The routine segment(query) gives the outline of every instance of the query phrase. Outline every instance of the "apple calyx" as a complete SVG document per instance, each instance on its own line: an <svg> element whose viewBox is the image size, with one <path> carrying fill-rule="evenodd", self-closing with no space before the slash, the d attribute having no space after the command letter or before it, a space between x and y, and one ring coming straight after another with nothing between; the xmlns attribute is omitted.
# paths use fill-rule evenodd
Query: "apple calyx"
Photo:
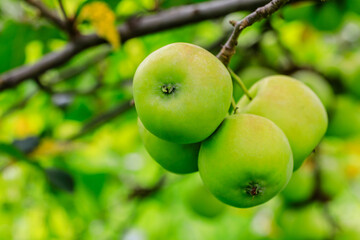
<svg viewBox="0 0 360 240"><path fill-rule="evenodd" d="M166 95L169 95L173 93L174 91L175 93L176 88L174 84L170 83L169 84L165 84L161 86L161 88L162 92Z"/></svg>
<svg viewBox="0 0 360 240"><path fill-rule="evenodd" d="M252 182L250 182L248 186L245 189L246 193L252 196L254 196L259 195L262 191L262 189L259 184Z"/></svg>

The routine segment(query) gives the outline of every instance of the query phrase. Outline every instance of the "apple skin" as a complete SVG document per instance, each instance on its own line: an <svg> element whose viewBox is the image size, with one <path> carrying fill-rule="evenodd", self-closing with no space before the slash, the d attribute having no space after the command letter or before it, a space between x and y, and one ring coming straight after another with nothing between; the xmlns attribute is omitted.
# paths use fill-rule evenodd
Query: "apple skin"
<svg viewBox="0 0 360 240"><path fill-rule="evenodd" d="M198 171L198 155L200 147L200 143L188 144L179 144L167 141L159 138L154 135L147 130L143 125L140 120L138 120L139 132L144 145L147 151L151 157L165 169L171 172L179 174L183 174L190 173Z"/></svg>
<svg viewBox="0 0 360 240"><path fill-rule="evenodd" d="M202 143L199 155L199 171L202 179L205 185L218 199L227 204L235 207L244 208L255 206L263 203L269 200L282 190L288 182L292 174L293 164L292 152L288 141L284 133L271 121L263 117L250 114L236 114L227 117L217 131L208 139Z"/></svg>
<svg viewBox="0 0 360 240"><path fill-rule="evenodd" d="M315 180L314 167L313 163L308 160L298 169L299 170L294 172L289 182L286 187L281 193L281 195L287 204L294 204L304 202L312 197L315 189Z"/></svg>
<svg viewBox="0 0 360 240"><path fill-rule="evenodd" d="M311 89L301 82L290 77L278 75L265 78L258 82L249 90L250 94L253 98L251 101L244 95L237 104L238 112L254 114L268 118L281 128L287 137L291 146L294 158L294 171L298 169L306 158L320 142L326 131L328 123L327 113L321 101Z"/></svg>
<svg viewBox="0 0 360 240"><path fill-rule="evenodd" d="M328 82L321 76L311 71L305 70L301 70L296 72L291 76L293 77L307 85L310 89L314 91L321 101L327 110L329 110L333 105L335 97L334 92L332 88Z"/></svg>
<svg viewBox="0 0 360 240"><path fill-rule="evenodd" d="M224 65L214 56L204 49L194 45L185 43L174 43L159 49L148 56L139 66L134 76L133 91L136 109L139 117L146 128L155 135L163 139L174 142L184 144L199 142L210 136L220 124L226 116L231 103L232 93L232 81L230 75Z"/></svg>

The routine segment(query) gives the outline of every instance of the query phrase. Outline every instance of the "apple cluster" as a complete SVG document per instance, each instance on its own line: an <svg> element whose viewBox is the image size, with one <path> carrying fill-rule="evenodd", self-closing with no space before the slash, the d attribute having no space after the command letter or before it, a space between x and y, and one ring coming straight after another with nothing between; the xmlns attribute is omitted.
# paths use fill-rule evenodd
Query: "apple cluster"
<svg viewBox="0 0 360 240"><path fill-rule="evenodd" d="M232 100L233 86L231 77L226 67L214 56L203 48L188 43L173 43L157 50L148 56L139 66L134 77L133 89L135 104L139 119L140 135L149 154L163 167L169 171L181 174L199 171L205 185L215 197L227 204L240 208L250 207L264 203L272 198L285 188L293 173L312 152L319 143L326 131L328 122L326 110L318 96L305 84L290 77L278 75L267 77L254 84L249 90L250 96L245 95L237 102L237 112L229 115L228 111Z"/></svg>

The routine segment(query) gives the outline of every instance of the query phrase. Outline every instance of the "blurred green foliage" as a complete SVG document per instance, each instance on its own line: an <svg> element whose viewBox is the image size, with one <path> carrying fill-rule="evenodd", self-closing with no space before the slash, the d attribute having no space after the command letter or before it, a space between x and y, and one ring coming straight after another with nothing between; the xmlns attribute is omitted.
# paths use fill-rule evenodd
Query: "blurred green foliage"
<svg viewBox="0 0 360 240"><path fill-rule="evenodd" d="M290 4L270 18L246 29L240 38L238 48L231 65L248 87L264 76L277 73L290 75L300 70L309 71L318 78L324 79L335 95L328 105L329 129L318 149L298 172L301 176L293 180L285 192L264 205L249 209L237 209L221 205L202 194L198 173L182 176L166 172L146 153L138 134L136 113L134 109L123 111L119 107L132 99L131 79L139 63L154 50L172 42L188 42L209 48L215 55L230 30L227 20L242 18L246 13L234 13L222 19L212 20L132 39L124 43L119 50L113 51L107 46L98 46L83 52L62 67L47 72L39 79L47 86L51 86L52 91L42 91L34 81L28 81L16 87L0 93L0 239L36 240L45 239L117 239L134 240L157 239L336 239L360 239L360 14L360 0L330 0L322 3L298 3ZM60 49L67 43L67 36L40 16L36 10L21 0L0 0L0 73L21 65L34 63L47 53ZM155 0L104 1L115 11L118 25L134 14L140 15L171 7L204 1L176 0L163 0L159 6ZM63 0L69 16L76 13L86 0ZM59 12L58 2L54 0L43 0L47 7ZM91 25L84 23L78 27L83 33L95 31ZM237 86L234 92L236 99L243 94Z"/></svg>

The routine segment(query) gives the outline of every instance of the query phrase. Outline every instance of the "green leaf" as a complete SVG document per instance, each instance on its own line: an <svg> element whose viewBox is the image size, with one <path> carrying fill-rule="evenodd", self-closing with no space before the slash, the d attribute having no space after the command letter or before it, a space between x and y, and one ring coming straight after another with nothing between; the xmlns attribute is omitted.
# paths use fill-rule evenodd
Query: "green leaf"
<svg viewBox="0 0 360 240"><path fill-rule="evenodd" d="M74 191L75 183L75 182L72 176L67 172L63 170L55 168L46 168L45 171L46 176L51 185L61 190L67 191L67 192L71 193Z"/></svg>
<svg viewBox="0 0 360 240"><path fill-rule="evenodd" d="M35 150L40 143L40 139L36 136L32 136L22 139L18 139L14 140L13 145L19 150L23 153L27 154L33 152L31 151Z"/></svg>

